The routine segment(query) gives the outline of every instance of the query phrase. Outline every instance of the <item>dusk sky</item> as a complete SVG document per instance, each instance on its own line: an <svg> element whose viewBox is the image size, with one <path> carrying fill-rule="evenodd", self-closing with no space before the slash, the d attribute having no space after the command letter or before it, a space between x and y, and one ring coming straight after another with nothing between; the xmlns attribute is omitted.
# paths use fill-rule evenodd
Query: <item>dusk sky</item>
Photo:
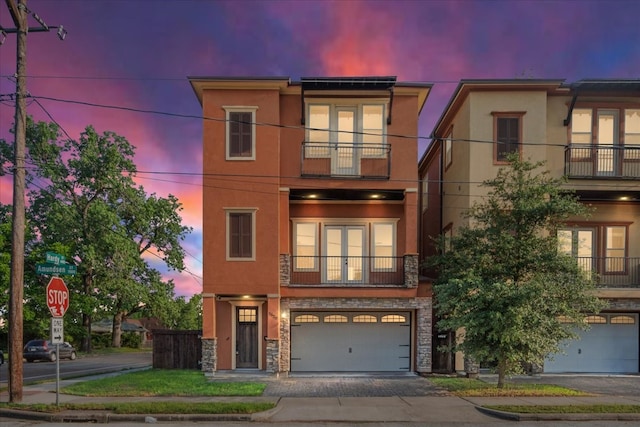
<svg viewBox="0 0 640 427"><path fill-rule="evenodd" d="M29 0L27 6L50 26L63 25L69 35L61 42L54 32L29 34L27 44L27 91L44 107L28 100L28 113L38 120L52 121L48 114L74 139L89 124L101 132L109 130L125 137L136 149L137 181L150 193L176 195L184 206L183 223L195 229L185 243L187 272L165 274L176 282L176 294L188 297L202 291L202 201L201 197L202 133L201 109L186 76L287 76L293 80L313 76L397 76L398 80L433 83L433 90L422 112L419 135L427 138L460 79L503 78L543 78L564 79L568 82L586 78L640 78L640 0L493 1L322 1L300 0L283 1L147 0ZM15 93L16 51L15 34L8 34L0 50L0 95ZM0 138L14 140L9 131L14 119L14 104L8 101L0 103ZM10 176L0 181L0 203L11 204L12 181ZM13 29L14 25L3 0L0 4L0 25ZM37 20L29 18L30 27L38 26ZM421 140L420 154L429 141ZM106 108L87 104L117 107Z"/></svg>

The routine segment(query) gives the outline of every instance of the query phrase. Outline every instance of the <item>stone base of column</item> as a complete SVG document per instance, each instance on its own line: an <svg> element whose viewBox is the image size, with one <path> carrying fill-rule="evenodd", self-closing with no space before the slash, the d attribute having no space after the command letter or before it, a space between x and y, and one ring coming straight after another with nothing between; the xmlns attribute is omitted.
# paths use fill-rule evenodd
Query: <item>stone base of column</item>
<svg viewBox="0 0 640 427"><path fill-rule="evenodd" d="M214 376L217 369L217 338L206 339L202 338L202 357L201 370L204 372L205 376Z"/></svg>

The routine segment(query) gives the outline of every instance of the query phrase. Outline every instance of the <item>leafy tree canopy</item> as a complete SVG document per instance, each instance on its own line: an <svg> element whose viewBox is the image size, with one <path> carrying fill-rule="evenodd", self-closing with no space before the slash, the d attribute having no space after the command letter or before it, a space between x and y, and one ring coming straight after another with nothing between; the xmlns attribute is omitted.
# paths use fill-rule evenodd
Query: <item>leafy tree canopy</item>
<svg viewBox="0 0 640 427"><path fill-rule="evenodd" d="M504 384L504 376L521 372L523 362L541 365L547 355L561 351L558 344L563 340L576 337L575 326L584 327L584 313L599 312L603 303L595 296L593 275L579 267L575 259L558 252L557 229L571 217L588 215L588 208L579 202L575 196L562 188L565 179L551 178L548 171L536 172L545 164L519 160L518 156L510 156L508 167L501 168L495 178L484 182L482 186L489 189L487 196L463 215L468 224L459 227L449 241L440 238L441 253L429 261L439 269L439 277L434 287L437 309L442 319L438 324L440 329L460 331L456 348L476 362L486 362L498 365L499 387Z"/></svg>

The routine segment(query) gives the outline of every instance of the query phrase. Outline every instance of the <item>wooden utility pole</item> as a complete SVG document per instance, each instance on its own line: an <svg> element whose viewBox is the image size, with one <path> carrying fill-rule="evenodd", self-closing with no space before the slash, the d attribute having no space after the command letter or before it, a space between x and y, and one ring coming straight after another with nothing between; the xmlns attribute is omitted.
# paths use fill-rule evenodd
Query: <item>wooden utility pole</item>
<svg viewBox="0 0 640 427"><path fill-rule="evenodd" d="M17 51L15 127L13 204L12 219L12 246L10 288L9 321L9 401L13 403L21 402L23 395L23 360L22 356L23 336L23 310L24 254L25 218L25 169L26 135L26 79L25 75L26 63L26 40L28 28L26 21L26 0L19 0L19 6L15 5L14 0L5 0L17 29Z"/></svg>
<svg viewBox="0 0 640 427"><path fill-rule="evenodd" d="M9 318L9 402L14 403L22 402L23 392L23 360L22 356L23 336L24 259L25 241L25 166L26 144L26 48L27 32L32 31L39 32L48 31L52 28L58 28L58 35L61 40L65 38L66 32L63 27L48 27L40 17L33 12L32 17L39 23L41 27L29 28L27 22L27 18L30 12L27 7L27 0L18 0L17 6L14 0L5 0L16 28L8 29L0 27L2 33L16 33L17 37L15 131L13 182L12 238L11 247L11 262Z"/></svg>

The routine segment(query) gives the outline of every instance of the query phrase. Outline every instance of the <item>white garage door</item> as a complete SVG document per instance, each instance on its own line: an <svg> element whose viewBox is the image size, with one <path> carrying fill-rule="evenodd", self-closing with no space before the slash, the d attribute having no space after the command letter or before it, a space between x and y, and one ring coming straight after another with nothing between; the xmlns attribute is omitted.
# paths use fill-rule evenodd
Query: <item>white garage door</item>
<svg viewBox="0 0 640 427"><path fill-rule="evenodd" d="M406 312L292 312L291 317L291 372L317 372L321 371L346 372L410 371L410 313Z"/></svg>
<svg viewBox="0 0 640 427"><path fill-rule="evenodd" d="M594 316L589 316L585 319L590 323L590 330L577 332L582 339L569 341L564 349L567 354L554 356L554 360L546 360L543 372L552 373L568 372L591 373L637 373L639 369L639 339L638 314L601 314Z"/></svg>

